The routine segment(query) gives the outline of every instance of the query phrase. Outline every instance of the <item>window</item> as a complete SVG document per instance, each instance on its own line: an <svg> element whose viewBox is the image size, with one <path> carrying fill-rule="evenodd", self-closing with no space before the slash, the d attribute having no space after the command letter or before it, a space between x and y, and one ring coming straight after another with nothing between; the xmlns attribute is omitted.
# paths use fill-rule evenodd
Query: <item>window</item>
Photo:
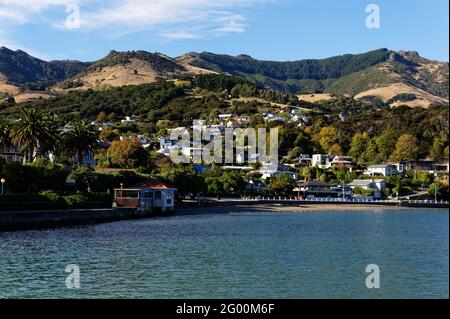
<svg viewBox="0 0 450 319"><path fill-rule="evenodd" d="M116 198L139 198L139 191L137 190L117 190L116 193Z"/></svg>
<svg viewBox="0 0 450 319"><path fill-rule="evenodd" d="M157 199L161 199L162 193L161 195L161 191L156 191L155 193L155 197L153 198Z"/></svg>

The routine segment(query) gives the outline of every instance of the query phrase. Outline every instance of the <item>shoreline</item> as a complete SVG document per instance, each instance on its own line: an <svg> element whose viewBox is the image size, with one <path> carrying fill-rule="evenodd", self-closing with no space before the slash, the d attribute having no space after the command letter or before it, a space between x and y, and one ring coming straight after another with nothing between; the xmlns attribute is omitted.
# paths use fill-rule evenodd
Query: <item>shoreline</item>
<svg viewBox="0 0 450 319"><path fill-rule="evenodd" d="M244 205L241 204L208 206L204 205L201 206L178 207L175 214L173 216L198 215L209 214L226 214L246 212L288 213L297 213L320 212L359 212L363 211L370 212L384 210L402 211L409 210L415 210L419 211L424 209L429 210L445 210L449 212L448 208L432 207L418 207L396 206L375 205L365 204L340 205L332 204L301 204L297 205L275 204L256 204Z"/></svg>
<svg viewBox="0 0 450 319"><path fill-rule="evenodd" d="M395 212L409 211L438 210L448 213L448 207L415 207L386 205L364 204L355 203L346 205L333 203L262 203L222 202L218 202L213 204L177 206L174 213L158 216L167 218L181 216L193 216L223 214L256 213L312 213L316 212L335 213L350 212L359 213L368 213L389 210ZM38 229L47 229L76 226L107 223L125 220L129 220L147 218L153 218L157 215L140 213L133 209L109 208L111 209L47 210L23 211L0 211L0 232L5 231L12 231Z"/></svg>

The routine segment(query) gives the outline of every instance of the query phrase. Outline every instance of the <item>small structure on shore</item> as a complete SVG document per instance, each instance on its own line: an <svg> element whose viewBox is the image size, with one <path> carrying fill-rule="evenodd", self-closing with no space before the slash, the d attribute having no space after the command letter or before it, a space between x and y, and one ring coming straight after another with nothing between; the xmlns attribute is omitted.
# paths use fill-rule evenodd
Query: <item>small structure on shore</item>
<svg viewBox="0 0 450 319"><path fill-rule="evenodd" d="M134 185L129 188L122 188L114 189L114 200L113 207L132 208L136 208L138 212L147 213L167 213L175 211L175 196L177 189L163 182L157 181L145 181Z"/></svg>

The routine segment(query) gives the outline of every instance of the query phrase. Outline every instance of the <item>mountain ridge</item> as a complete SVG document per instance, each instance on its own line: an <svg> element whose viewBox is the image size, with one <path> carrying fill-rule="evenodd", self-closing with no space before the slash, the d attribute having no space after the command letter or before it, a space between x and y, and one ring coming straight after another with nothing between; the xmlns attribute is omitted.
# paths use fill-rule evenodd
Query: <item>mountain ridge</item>
<svg viewBox="0 0 450 319"><path fill-rule="evenodd" d="M448 62L433 61L422 57L415 51L394 51L384 48L359 54L346 54L323 59L307 59L292 61L274 61L253 59L250 55L242 54L235 56L205 52L192 52L173 58L158 52L153 53L141 50L120 52L112 50L104 58L91 62L82 62L74 60L63 60L45 61L35 58L20 50L13 51L1 46L0 51L0 93L14 96L21 95L24 91L37 90L60 94L70 90L101 89L110 86L137 85L162 80L172 80L204 73L221 73L244 78L262 87L297 94L327 94L346 95L361 99L377 99L384 103L390 101L393 106L400 104L425 107L433 103L448 103ZM398 95L403 97L408 95L408 99L403 101L395 100Z"/></svg>

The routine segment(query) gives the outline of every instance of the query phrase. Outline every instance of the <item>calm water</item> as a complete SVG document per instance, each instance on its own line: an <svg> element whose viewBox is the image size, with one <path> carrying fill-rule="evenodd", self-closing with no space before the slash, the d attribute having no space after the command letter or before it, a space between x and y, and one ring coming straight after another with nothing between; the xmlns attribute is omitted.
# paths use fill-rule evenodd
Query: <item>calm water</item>
<svg viewBox="0 0 450 319"><path fill-rule="evenodd" d="M0 297L33 298L55 297L74 298L86 297L153 298L335 298L406 298L410 297L449 298L449 281L448 210L401 211L378 210L369 212L337 213L318 212L314 213L238 213L215 215L188 216L120 222L92 226L52 230L0 233ZM69 264L78 264L81 272L81 289L70 290L65 287L65 267ZM381 269L381 288L368 290L365 285L365 266L376 263Z"/></svg>

